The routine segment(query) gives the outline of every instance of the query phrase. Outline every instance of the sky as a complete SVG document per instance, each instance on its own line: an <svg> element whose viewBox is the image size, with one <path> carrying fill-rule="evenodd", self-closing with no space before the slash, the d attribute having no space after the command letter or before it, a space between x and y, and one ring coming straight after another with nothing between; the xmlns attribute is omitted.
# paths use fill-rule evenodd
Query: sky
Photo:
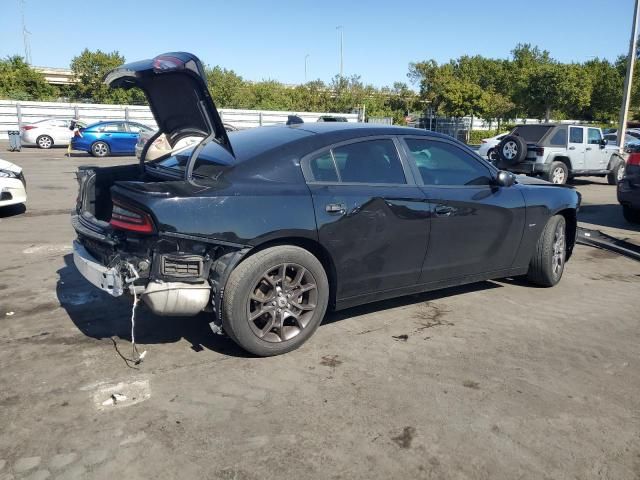
<svg viewBox="0 0 640 480"><path fill-rule="evenodd" d="M273 79L290 84L305 82L305 56L309 54L307 78L328 81L339 72L338 26L343 26L344 75L360 74L363 81L378 86L391 85L396 81L407 82L408 63L432 58L441 63L466 54L506 59L516 43L530 43L550 51L553 57L564 62L589 60L594 57L613 59L628 50L634 0L424 0L420 1L302 0L174 0L82 1L24 0L25 22L30 35L32 65L67 68L72 58L85 48L119 52L130 62L170 51L188 51L194 53L206 64L232 69L247 80ZM20 0L0 0L0 57L24 53L20 8Z"/></svg>

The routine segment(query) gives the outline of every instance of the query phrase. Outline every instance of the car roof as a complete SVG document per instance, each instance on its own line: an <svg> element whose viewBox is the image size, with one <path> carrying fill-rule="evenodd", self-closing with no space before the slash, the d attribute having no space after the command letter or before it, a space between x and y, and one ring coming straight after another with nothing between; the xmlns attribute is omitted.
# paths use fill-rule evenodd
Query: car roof
<svg viewBox="0 0 640 480"><path fill-rule="evenodd" d="M398 135L402 134L425 135L427 131L420 129L408 127L379 124L348 122L318 122L316 123L306 123L287 126L286 128L290 128L304 130L316 134L324 135L328 134L348 131L356 137L360 136L381 135Z"/></svg>
<svg viewBox="0 0 640 480"><path fill-rule="evenodd" d="M446 135L430 131L408 127L349 122L322 122L290 125L276 125L252 128L233 132L229 132L229 139L235 154L236 161L241 162L279 150L284 149L290 154L297 154L302 155L335 143L373 136L394 135L427 136L432 138L453 139ZM216 156L219 145L212 141L201 151L201 156Z"/></svg>

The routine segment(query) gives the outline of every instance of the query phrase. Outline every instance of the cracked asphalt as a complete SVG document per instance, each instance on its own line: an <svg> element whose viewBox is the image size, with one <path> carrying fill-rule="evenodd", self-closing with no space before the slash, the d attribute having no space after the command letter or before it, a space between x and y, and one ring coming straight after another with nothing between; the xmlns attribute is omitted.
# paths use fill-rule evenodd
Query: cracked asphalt
<svg viewBox="0 0 640 480"><path fill-rule="evenodd" d="M640 295L640 263L591 247L577 246L560 285L552 289L534 288L517 279L487 282L392 300L329 314L313 338L299 350L276 358L258 359L246 355L229 340L210 333L206 315L188 319L158 318L140 308L135 336L148 357L135 368L129 368L118 353L130 357L130 302L107 297L80 279L69 254L73 234L68 215L76 197L75 167L88 163L102 165L131 161L130 157L98 160L84 156L64 157L65 149L9 151L1 144L0 157L24 166L30 198L26 213L13 208L0 214L0 479L90 478L321 479L447 479L640 479ZM640 244L640 230L625 223L615 199L615 188L600 179L577 180L585 206L579 217L585 226Z"/></svg>

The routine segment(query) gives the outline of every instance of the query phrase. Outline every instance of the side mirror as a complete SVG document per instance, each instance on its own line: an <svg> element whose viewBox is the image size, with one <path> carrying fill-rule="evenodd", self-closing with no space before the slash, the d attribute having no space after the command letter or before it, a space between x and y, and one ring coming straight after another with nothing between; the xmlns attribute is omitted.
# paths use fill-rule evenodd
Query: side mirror
<svg viewBox="0 0 640 480"><path fill-rule="evenodd" d="M516 181L516 176L512 173L504 170L500 170L496 177L496 182L498 186L509 187L513 185Z"/></svg>

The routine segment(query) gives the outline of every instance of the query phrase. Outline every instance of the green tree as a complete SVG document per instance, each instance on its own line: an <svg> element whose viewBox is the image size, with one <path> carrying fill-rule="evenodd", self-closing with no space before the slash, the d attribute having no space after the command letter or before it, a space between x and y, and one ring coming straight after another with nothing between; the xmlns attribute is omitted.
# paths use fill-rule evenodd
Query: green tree
<svg viewBox="0 0 640 480"><path fill-rule="evenodd" d="M104 82L104 78L108 72L121 65L125 62L125 58L116 51L109 53L105 53L100 50L92 51L85 49L80 54L72 59L71 68L74 74L75 80L71 93L74 99L99 103L115 104L144 103L145 97L139 89L131 89L127 90L118 88L114 89L108 87Z"/></svg>
<svg viewBox="0 0 640 480"><path fill-rule="evenodd" d="M53 86L47 83L43 74L33 69L19 56L11 56L0 61L0 98L5 98L15 100L31 101L44 100L53 100L57 98L58 94L58 90Z"/></svg>
<svg viewBox="0 0 640 480"><path fill-rule="evenodd" d="M561 64L553 62L537 66L529 75L527 87L524 92L524 97L527 101L527 112L531 116L549 121L553 112L560 116L573 109L579 110L588 107L591 96L591 82L584 69L579 64Z"/></svg>
<svg viewBox="0 0 640 480"><path fill-rule="evenodd" d="M591 81L592 88L589 105L581 112L583 117L587 119L603 122L607 122L613 120L617 120L622 101L622 94L624 77L618 70L615 65L606 60L595 59L589 61L584 64L584 68Z"/></svg>
<svg viewBox="0 0 640 480"><path fill-rule="evenodd" d="M242 77L238 75L232 70L228 70L216 65L215 67L206 69L208 87L215 102L217 107L222 108L249 108L248 102L247 93L249 87Z"/></svg>

